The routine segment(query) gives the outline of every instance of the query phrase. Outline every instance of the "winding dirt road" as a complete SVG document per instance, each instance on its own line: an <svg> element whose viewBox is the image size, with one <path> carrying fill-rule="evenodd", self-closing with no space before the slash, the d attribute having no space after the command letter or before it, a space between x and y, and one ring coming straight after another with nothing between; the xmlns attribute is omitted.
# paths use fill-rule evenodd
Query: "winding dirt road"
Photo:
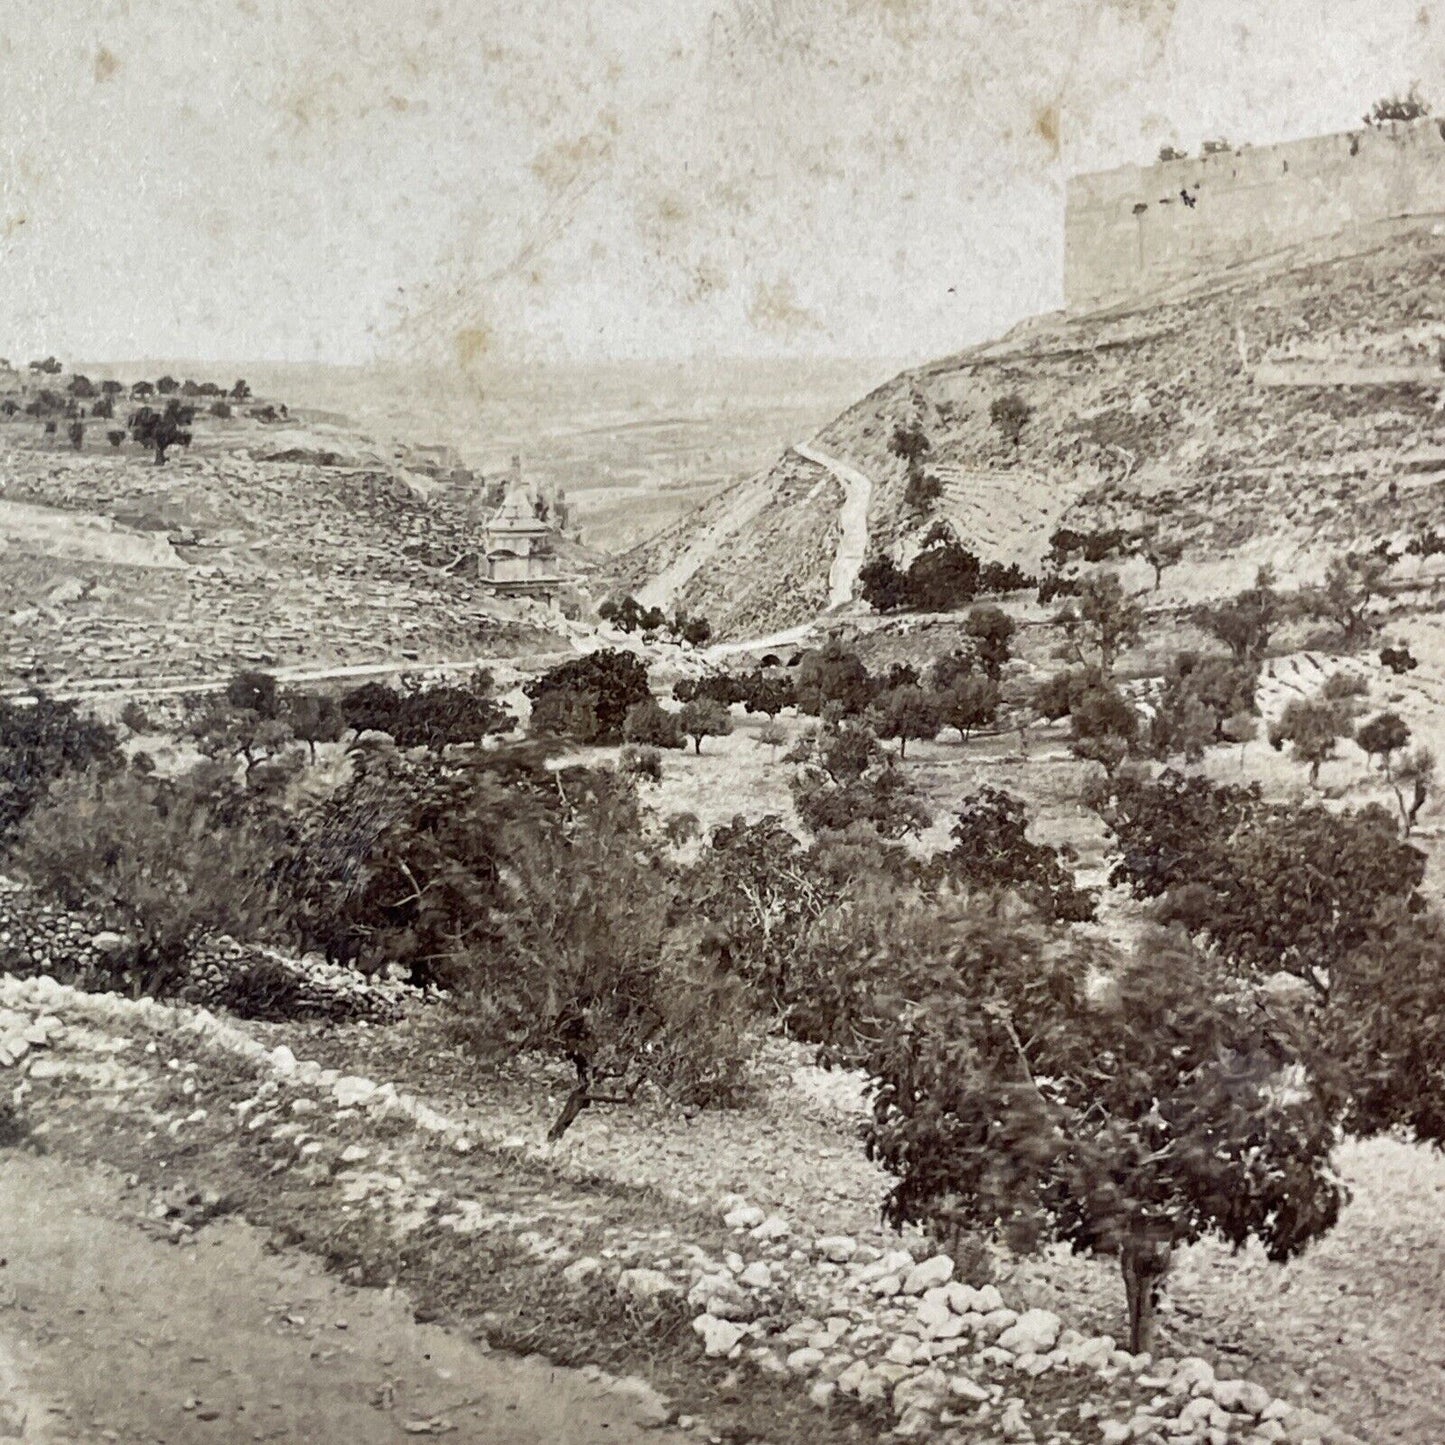
<svg viewBox="0 0 1445 1445"><path fill-rule="evenodd" d="M802 458L829 471L845 488L845 496L839 515L841 535L829 576L829 608L846 606L853 598L858 575L867 553L868 537L867 517L872 495L872 481L866 474L809 443L795 445L794 451Z"/></svg>

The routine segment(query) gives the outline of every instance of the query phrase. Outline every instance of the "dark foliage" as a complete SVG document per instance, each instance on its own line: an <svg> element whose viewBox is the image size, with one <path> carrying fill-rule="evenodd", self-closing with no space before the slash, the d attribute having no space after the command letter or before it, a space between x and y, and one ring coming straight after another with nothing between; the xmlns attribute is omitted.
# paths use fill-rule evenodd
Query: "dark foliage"
<svg viewBox="0 0 1445 1445"><path fill-rule="evenodd" d="M1079 922L1094 919L1096 907L1095 890L1078 888L1072 869L1070 852L1030 840L1027 835L1028 819L1023 801L1001 790L986 786L964 798L951 833L954 847L935 856L932 867L954 883L972 890L1009 890L1018 894L1042 919L1051 922Z"/></svg>
<svg viewBox="0 0 1445 1445"><path fill-rule="evenodd" d="M630 707L651 697L646 664L633 653L609 649L601 649L583 657L564 663L526 684L524 693L535 704L548 692L568 691L593 697L599 730L598 741L620 742L623 723Z"/></svg>
<svg viewBox="0 0 1445 1445"><path fill-rule="evenodd" d="M0 844L6 842L60 776L92 769L108 774L119 770L124 762L115 731L106 724L80 712L74 703L56 700L42 695L30 706L0 699Z"/></svg>

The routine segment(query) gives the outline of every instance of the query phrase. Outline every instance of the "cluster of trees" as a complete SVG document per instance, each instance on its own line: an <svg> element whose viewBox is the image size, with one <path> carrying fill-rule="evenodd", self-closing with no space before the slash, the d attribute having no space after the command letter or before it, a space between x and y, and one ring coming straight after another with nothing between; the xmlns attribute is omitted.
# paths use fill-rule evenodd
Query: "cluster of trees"
<svg viewBox="0 0 1445 1445"><path fill-rule="evenodd" d="M646 642L664 636L675 642L695 647L705 646L712 637L712 625L706 617L690 615L680 606L670 618L661 607L645 607L629 594L619 598L608 598L598 608L598 617L626 633L640 633Z"/></svg>
<svg viewBox="0 0 1445 1445"><path fill-rule="evenodd" d="M1073 751L1082 758L1100 762L1111 777L1128 757L1197 762L1211 746L1244 743L1258 734L1257 686L1262 659L1276 628L1290 615L1329 616L1339 627L1343 638L1366 636L1374 624L1367 611L1374 571L1357 556L1332 562L1324 585L1287 602L1276 593L1269 570L1262 568L1253 585L1221 603L1197 608L1193 620L1228 649L1227 655L1182 651L1170 661L1160 692L1146 710L1129 701L1113 677L1118 655L1140 639L1144 614L1137 601L1125 594L1114 573L1101 572L1082 581L1078 598L1067 603L1056 619L1065 637L1057 655L1069 665L1037 688L1032 702L1039 715L1050 720L1070 718ZM1435 784L1435 759L1426 747L1407 752L1411 732L1397 714L1386 711L1355 729L1366 684L1354 675L1340 670L1325 679L1318 695L1292 700L1269 728L1268 740L1277 751L1289 745L1292 755L1308 768L1311 786L1317 784L1322 765L1337 756L1337 745L1353 737L1369 758L1376 758L1398 801L1403 829L1407 835ZM1415 663L1407 649L1384 649L1381 661L1402 672Z"/></svg>
<svg viewBox="0 0 1445 1445"><path fill-rule="evenodd" d="M1140 529L1108 528L1084 532L1061 526L1051 535L1048 561L1055 575L1072 561L1095 563L1137 556L1143 558L1154 570L1154 590L1161 588L1163 571L1182 560L1184 548L1183 539L1166 537L1154 526ZM1057 592L1062 578L1052 578Z"/></svg>
<svg viewBox="0 0 1445 1445"><path fill-rule="evenodd" d="M794 790L803 836L773 817L719 827L695 850L674 845L697 834L695 819L650 817L623 768L560 765L545 739L458 748L435 745L401 689L361 688L339 700L328 726L367 719L428 746L356 749L348 777L331 791L262 787L265 766L231 747L179 779L125 766L115 735L64 704L0 708L4 862L58 901L99 914L134 940L135 985L160 993L176 984L197 934L220 927L445 985L479 1057L542 1051L568 1061L576 1079L552 1130L560 1134L587 1107L633 1099L645 1088L704 1104L738 1098L760 1033L779 1027L875 1081L865 1145L892 1176L889 1217L947 1229L1003 1230L1018 1245L1054 1240L1117 1257L1126 1283L1133 1347L1147 1348L1152 1295L1176 1246L1210 1232L1285 1259L1333 1224L1344 1197L1328 1162L1339 1132L1411 1127L1421 1139L1445 1140L1439 1019L1445 1007L1445 923L1419 895L1424 859L1379 807L1349 812L1264 802L1258 790L1121 768L1096 802L1116 844L1115 879L1149 903L1155 922L1127 957L1073 926L1095 915L1067 852L1031 837L1022 803L992 788L961 799L947 848L925 860L901 843L932 820L868 721L873 683L858 658L833 644L806 659L795 691L819 720L796 748ZM635 657L594 653L553 670L530 687L536 709L559 696L586 704L601 736L668 727ZM304 705L263 673L240 674L206 710L297 731ZM480 678L459 698L439 689L431 706L472 743L497 721ZM1107 679L1120 631L1079 610L1075 664ZM1178 687L1240 700L1197 662L1177 669ZM1368 740L1388 771L1405 744L1385 717ZM985 661L944 659L964 678L990 677ZM1261 985L1280 969L1294 976L1297 996ZM882 697L915 686L896 672Z"/></svg>
<svg viewBox="0 0 1445 1445"><path fill-rule="evenodd" d="M994 722L1001 700L1000 676L1011 654L1010 644L1016 626L1007 614L995 606L984 605L973 608L965 625L965 646L934 661L924 675L910 664L894 663L884 674L870 674L860 656L836 637L802 657L792 691L799 711L810 716L864 723L873 737L898 740L901 759L909 741L935 738L944 728L957 728L964 742L973 730Z"/></svg>
<svg viewBox="0 0 1445 1445"><path fill-rule="evenodd" d="M1407 123L1428 116L1431 112L1430 103L1419 94L1418 86L1412 85L1404 96L1396 95L1378 99L1363 118L1366 124L1377 127L1399 122Z"/></svg>
<svg viewBox="0 0 1445 1445"><path fill-rule="evenodd" d="M112 378L97 382L81 372L72 375L61 392L44 387L22 407L10 397L0 404L0 413L12 417L22 412L43 421L47 436L59 433L59 420L67 420L66 438L76 451L84 446L86 431L83 418L107 421L114 419L116 400L127 394L143 404L130 414L125 428L109 427L104 434L111 448L120 448L128 433L136 443L153 449L157 465L164 464L165 454L173 445L190 446L193 437L189 429L196 415L195 400L212 398L208 411L221 420L233 415L232 405L251 398L251 386L241 378L228 390L214 382L180 381L166 374L154 382L140 379L128 387ZM64 366L52 357L30 363L30 369L40 375L59 375ZM275 421L286 415L286 407L252 408L249 415L264 421ZM147 403L151 397L167 398L159 411Z"/></svg>
<svg viewBox="0 0 1445 1445"><path fill-rule="evenodd" d="M1016 565L983 560L958 540L951 527L941 522L933 525L919 550L907 568L900 568L888 553L878 553L866 560L859 572L860 595L875 611L886 612L901 610L934 612L955 610L982 596L995 596L1032 587L1038 582Z"/></svg>

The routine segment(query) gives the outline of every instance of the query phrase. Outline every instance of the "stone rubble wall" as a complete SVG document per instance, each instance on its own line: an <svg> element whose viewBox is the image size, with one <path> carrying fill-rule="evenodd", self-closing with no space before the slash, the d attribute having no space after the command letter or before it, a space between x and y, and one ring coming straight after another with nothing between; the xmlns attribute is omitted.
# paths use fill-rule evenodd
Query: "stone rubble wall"
<svg viewBox="0 0 1445 1445"><path fill-rule="evenodd" d="M1221 1376L1207 1359L1132 1355L1108 1335L1085 1337L1048 1309L1011 1310L996 1287L959 1283L951 1256L878 1249L844 1236L814 1236L803 1222L772 1215L735 1196L721 1202L722 1222L737 1241L721 1258L671 1237L666 1258L571 1256L538 1233L517 1235L518 1242L546 1258L580 1291L604 1285L642 1303L676 1305L690 1313L702 1361L734 1362L793 1379L821 1410L839 1395L887 1408L895 1421L890 1440L985 1441L1173 1445L1360 1445L1356 1438L1324 1417L1291 1404L1254 1382ZM286 1138L304 1157L325 1150L318 1121L331 1112L404 1122L458 1154L482 1145L550 1162L551 1147L525 1139L491 1138L475 1122L469 1130L399 1087L298 1059L289 1047L268 1048L234 1023L205 1011L79 992L47 978L15 979L0 975L0 1047L14 1041L21 1089L88 1067L63 1057L70 1032L142 1030L153 1037L188 1036L216 1052L246 1059L261 1071L255 1095L232 1106L240 1127ZM349 1204L384 1211L401 1236L427 1220L440 1195L367 1166L369 1149L352 1144L336 1160ZM463 1236L509 1223L487 1200L460 1200L437 1222ZM1045 1379L1087 1387L1087 1398L1065 1423L1051 1405Z"/></svg>
<svg viewBox="0 0 1445 1445"><path fill-rule="evenodd" d="M259 965L293 984L288 992L294 1016L384 1022L400 1017L408 1002L422 998L420 992L394 979L369 978L354 970L334 966L318 955L296 958L275 950L222 937L202 940L193 952L190 976L179 996L187 1003L216 1006L232 995L229 987L238 976ZM58 976L103 989L132 982L123 965L127 942L119 933L97 929L91 920L44 902L21 883L0 877L0 971L31 976Z"/></svg>

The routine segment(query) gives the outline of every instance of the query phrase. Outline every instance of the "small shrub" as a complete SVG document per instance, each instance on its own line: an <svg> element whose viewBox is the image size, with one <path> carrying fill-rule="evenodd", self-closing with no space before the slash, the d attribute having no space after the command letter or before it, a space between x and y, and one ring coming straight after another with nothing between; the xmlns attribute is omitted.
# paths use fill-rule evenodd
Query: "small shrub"
<svg viewBox="0 0 1445 1445"><path fill-rule="evenodd" d="M660 785L663 779L662 756L655 746L628 743L620 750L618 763L619 771L627 777Z"/></svg>
<svg viewBox="0 0 1445 1445"><path fill-rule="evenodd" d="M533 704L528 730L533 738L563 738L583 744L597 740L600 730L594 695L569 689L555 689L542 694Z"/></svg>
<svg viewBox="0 0 1445 1445"><path fill-rule="evenodd" d="M136 734L146 733L150 731L150 721L142 705L136 699L132 699L127 702L120 715L120 721L131 733Z"/></svg>
<svg viewBox="0 0 1445 1445"><path fill-rule="evenodd" d="M9 1099L0 1098L0 1148L15 1148L24 1143L30 1136L30 1127L19 1107Z"/></svg>
<svg viewBox="0 0 1445 1445"><path fill-rule="evenodd" d="M643 745L654 750L659 748L676 749L686 746L680 717L664 709L654 698L650 698L635 704L629 709L623 724L622 737L628 743Z"/></svg>

